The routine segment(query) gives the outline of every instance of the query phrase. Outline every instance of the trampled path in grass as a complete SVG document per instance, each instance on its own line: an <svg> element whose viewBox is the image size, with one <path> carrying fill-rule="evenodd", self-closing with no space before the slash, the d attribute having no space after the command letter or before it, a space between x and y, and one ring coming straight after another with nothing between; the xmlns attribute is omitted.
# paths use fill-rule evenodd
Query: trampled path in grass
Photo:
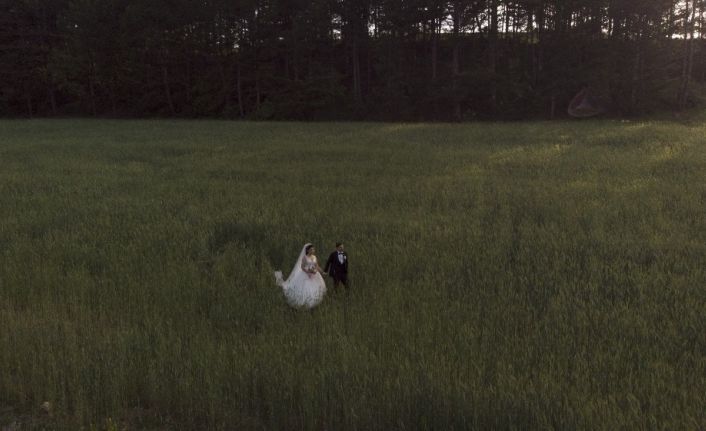
<svg viewBox="0 0 706 431"><path fill-rule="evenodd" d="M548 429L703 429L706 418L706 125L663 122L595 121L479 124L263 123L213 121L7 120L0 123L0 403L30 413L46 400L53 404L52 427L105 426L107 417L129 429ZM342 240L350 257L350 294L332 293L312 313L289 310L271 275L275 269L289 271L303 243L313 241L321 261Z"/></svg>

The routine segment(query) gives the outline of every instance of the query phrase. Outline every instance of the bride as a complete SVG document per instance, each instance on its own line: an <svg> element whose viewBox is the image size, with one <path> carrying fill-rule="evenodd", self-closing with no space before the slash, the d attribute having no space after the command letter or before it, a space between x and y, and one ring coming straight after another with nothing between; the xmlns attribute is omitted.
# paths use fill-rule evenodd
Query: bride
<svg viewBox="0 0 706 431"><path fill-rule="evenodd" d="M275 271L276 284L282 287L285 296L290 306L298 308L313 308L321 302L326 292L326 287L325 282L322 276L323 270L319 267L315 253L315 248L311 243L305 244L293 269L286 280L283 280L283 276L281 271Z"/></svg>

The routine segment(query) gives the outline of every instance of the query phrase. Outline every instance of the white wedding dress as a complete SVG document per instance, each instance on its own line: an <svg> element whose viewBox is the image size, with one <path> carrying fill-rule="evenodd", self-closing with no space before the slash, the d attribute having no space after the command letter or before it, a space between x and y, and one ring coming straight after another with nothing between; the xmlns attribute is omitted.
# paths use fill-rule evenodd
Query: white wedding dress
<svg viewBox="0 0 706 431"><path fill-rule="evenodd" d="M309 309L318 305L323 299L326 292L326 287L325 282L321 274L317 272L313 274L303 270L302 266L308 270L317 268L317 261L315 256L310 257L305 255L306 248L311 244L306 244L303 248L288 278L284 280L281 271L275 271L276 284L282 288L286 299L290 306L297 308L305 308Z"/></svg>

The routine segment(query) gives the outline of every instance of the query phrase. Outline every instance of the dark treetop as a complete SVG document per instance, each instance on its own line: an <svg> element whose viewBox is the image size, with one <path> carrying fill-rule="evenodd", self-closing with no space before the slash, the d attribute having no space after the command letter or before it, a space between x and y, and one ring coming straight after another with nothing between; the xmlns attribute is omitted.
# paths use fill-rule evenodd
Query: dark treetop
<svg viewBox="0 0 706 431"><path fill-rule="evenodd" d="M568 102L586 83L609 104L611 114L633 114L688 107L696 102L706 76L706 56L699 55L703 50L704 0L463 0L459 1L321 0L44 0L0 0L0 116L64 115L206 117L268 119L321 119L460 120L478 118L551 118L565 115Z"/></svg>

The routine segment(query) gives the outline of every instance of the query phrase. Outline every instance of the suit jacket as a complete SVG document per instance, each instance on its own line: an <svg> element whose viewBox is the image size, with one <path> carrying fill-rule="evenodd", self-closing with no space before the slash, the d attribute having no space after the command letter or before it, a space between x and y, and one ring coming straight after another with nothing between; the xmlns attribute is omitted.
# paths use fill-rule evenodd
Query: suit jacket
<svg viewBox="0 0 706 431"><path fill-rule="evenodd" d="M327 272L331 277L342 276L346 276L348 269L348 259L347 254L343 251L343 264L341 264L338 258L338 251L333 251L335 252L331 253L325 265L324 272Z"/></svg>

